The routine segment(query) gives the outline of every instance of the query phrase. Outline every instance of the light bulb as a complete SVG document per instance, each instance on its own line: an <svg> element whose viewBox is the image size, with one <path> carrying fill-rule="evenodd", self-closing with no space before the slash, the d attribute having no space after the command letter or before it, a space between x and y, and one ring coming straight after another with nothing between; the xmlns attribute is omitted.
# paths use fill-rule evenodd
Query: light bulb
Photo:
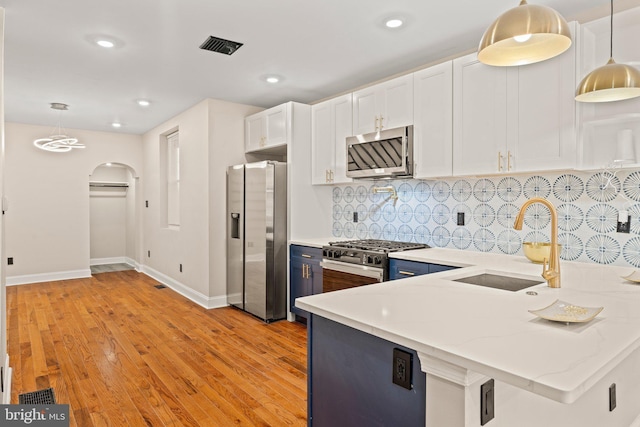
<svg viewBox="0 0 640 427"><path fill-rule="evenodd" d="M523 43L527 41L531 38L532 35L530 34L524 34L522 35L514 36L513 38L516 42Z"/></svg>

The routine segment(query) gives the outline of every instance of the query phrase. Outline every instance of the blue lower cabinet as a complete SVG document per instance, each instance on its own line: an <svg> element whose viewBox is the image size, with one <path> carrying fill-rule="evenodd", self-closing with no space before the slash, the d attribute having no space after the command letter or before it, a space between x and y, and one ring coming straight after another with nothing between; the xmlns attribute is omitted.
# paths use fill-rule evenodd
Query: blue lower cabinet
<svg viewBox="0 0 640 427"><path fill-rule="evenodd" d="M291 245L290 250L290 302L291 312L299 316L307 318L309 313L296 307L295 306L295 298L311 295L322 292L322 270L320 263L322 256L322 249L296 245Z"/></svg>
<svg viewBox="0 0 640 427"><path fill-rule="evenodd" d="M449 266L437 264L395 259L391 258L389 262L389 280L393 280L410 277L450 270L458 267Z"/></svg>
<svg viewBox="0 0 640 427"><path fill-rule="evenodd" d="M426 410L426 376L421 370L419 359L415 351L313 314L308 324L309 329L308 354L308 425L315 427L347 427L380 426L424 427ZM408 389L393 382L396 371L407 380ZM404 362L398 362L394 350L403 355Z"/></svg>

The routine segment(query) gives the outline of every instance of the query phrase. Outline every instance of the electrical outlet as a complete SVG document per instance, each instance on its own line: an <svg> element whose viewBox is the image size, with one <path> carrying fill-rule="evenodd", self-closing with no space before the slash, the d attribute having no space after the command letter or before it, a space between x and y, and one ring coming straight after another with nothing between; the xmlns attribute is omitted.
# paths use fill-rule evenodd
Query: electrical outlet
<svg viewBox="0 0 640 427"><path fill-rule="evenodd" d="M616 385L614 382L609 388L609 410L610 412L614 410L617 406L616 401Z"/></svg>
<svg viewBox="0 0 640 427"><path fill-rule="evenodd" d="M412 375L412 354L396 348L393 349L393 361L392 365L393 377L393 383L409 390L412 389L411 379Z"/></svg>
<svg viewBox="0 0 640 427"><path fill-rule="evenodd" d="M457 212L457 225L460 226L464 226L465 224L465 213L463 212Z"/></svg>
<svg viewBox="0 0 640 427"><path fill-rule="evenodd" d="M626 213L626 211L620 211L618 218L617 226L616 231L622 233L630 233L630 230L631 216Z"/></svg>
<svg viewBox="0 0 640 427"><path fill-rule="evenodd" d="M480 422L481 426L483 426L494 418L494 381L495 380L491 379L481 385L480 390L481 394L480 401L481 412L480 417Z"/></svg>
<svg viewBox="0 0 640 427"><path fill-rule="evenodd" d="M7 262L8 265L13 265L14 263L14 258L12 257L8 257Z"/></svg>

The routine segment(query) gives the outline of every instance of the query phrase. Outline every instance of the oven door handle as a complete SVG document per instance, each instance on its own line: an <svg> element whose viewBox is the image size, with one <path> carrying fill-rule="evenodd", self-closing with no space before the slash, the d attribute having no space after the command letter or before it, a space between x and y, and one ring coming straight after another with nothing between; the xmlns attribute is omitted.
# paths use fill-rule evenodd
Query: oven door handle
<svg viewBox="0 0 640 427"><path fill-rule="evenodd" d="M379 268L359 265L354 265L346 263L333 261L329 260L323 260L320 264L321 268L355 275L373 278L381 282L383 281L384 277L383 269Z"/></svg>

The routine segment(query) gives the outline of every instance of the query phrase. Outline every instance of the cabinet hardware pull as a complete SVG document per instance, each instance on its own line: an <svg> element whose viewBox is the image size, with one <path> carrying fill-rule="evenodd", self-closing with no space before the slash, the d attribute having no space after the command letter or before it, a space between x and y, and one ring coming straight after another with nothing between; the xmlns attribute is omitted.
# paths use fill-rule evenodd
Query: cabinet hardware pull
<svg viewBox="0 0 640 427"><path fill-rule="evenodd" d="M511 153L512 152L508 151L507 162L508 163L507 168L508 171L511 171Z"/></svg>
<svg viewBox="0 0 640 427"><path fill-rule="evenodd" d="M303 279L305 278L309 278L308 273L308 266L307 264L303 264L303 270L302 274Z"/></svg>
<svg viewBox="0 0 640 427"><path fill-rule="evenodd" d="M330 182L333 183L334 181L334 171L332 170L330 170Z"/></svg>
<svg viewBox="0 0 640 427"><path fill-rule="evenodd" d="M383 125L383 117L384 116L380 115L380 126L379 124L380 129L379 129L381 132L384 126Z"/></svg>
<svg viewBox="0 0 640 427"><path fill-rule="evenodd" d="M502 156L500 150L498 153L498 171L502 171Z"/></svg>
<svg viewBox="0 0 640 427"><path fill-rule="evenodd" d="M328 183L329 181L329 170L325 170L325 182Z"/></svg>
<svg viewBox="0 0 640 427"><path fill-rule="evenodd" d="M378 116L375 116L374 125L374 130L377 131L378 129L378 120L379 120Z"/></svg>
<svg viewBox="0 0 640 427"><path fill-rule="evenodd" d="M399 270L399 274L410 276L414 276L416 274L412 272Z"/></svg>
<svg viewBox="0 0 640 427"><path fill-rule="evenodd" d="M312 258L312 256L307 254L301 254L302 257L307 258Z"/></svg>

